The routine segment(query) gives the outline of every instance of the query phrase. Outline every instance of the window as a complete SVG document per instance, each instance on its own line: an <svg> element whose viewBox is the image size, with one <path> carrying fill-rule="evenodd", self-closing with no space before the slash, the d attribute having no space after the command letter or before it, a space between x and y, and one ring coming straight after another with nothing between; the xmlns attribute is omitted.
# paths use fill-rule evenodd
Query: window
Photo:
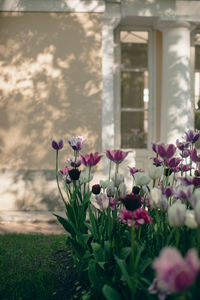
<svg viewBox="0 0 200 300"><path fill-rule="evenodd" d="M121 91L121 104L120 108L121 126L121 148L128 149L126 148L147 149L148 139L149 97L149 83L148 60L148 31L129 31L121 30L120 34L121 64L120 69Z"/></svg>
<svg viewBox="0 0 200 300"><path fill-rule="evenodd" d="M200 33L196 33L195 35L194 42L195 55L194 64L194 92L195 118L195 129L196 129L200 130ZM200 146L199 144L198 146Z"/></svg>

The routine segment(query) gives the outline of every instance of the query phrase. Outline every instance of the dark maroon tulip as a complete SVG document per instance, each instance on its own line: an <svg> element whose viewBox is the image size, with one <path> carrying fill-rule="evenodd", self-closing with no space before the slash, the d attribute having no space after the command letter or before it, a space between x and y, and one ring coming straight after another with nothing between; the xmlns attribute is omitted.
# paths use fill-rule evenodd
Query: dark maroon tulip
<svg viewBox="0 0 200 300"><path fill-rule="evenodd" d="M165 168L164 171L164 176L166 176L166 177L171 175L172 173L172 172L171 168Z"/></svg>
<svg viewBox="0 0 200 300"><path fill-rule="evenodd" d="M92 186L92 193L96 195L100 194L101 190L101 186L98 184L96 184Z"/></svg>
<svg viewBox="0 0 200 300"><path fill-rule="evenodd" d="M80 176L81 171L77 169L72 169L68 171L69 176L72 181L78 180Z"/></svg>
<svg viewBox="0 0 200 300"><path fill-rule="evenodd" d="M123 200L122 198L122 202L125 206L127 210L133 211L140 207L141 207L141 198L139 194L128 194L128 196L127 194Z"/></svg>
<svg viewBox="0 0 200 300"><path fill-rule="evenodd" d="M172 144L167 144L161 143L159 144L158 145L158 152L159 156L165 160L167 159L172 158L176 151L176 147Z"/></svg>
<svg viewBox="0 0 200 300"><path fill-rule="evenodd" d="M58 150L62 149L64 145L64 139L60 139L57 143L57 141L53 139L51 139L51 144L53 148L53 149Z"/></svg>
<svg viewBox="0 0 200 300"><path fill-rule="evenodd" d="M139 194L140 190L140 187L136 186L135 185L132 189L132 193L135 194Z"/></svg>

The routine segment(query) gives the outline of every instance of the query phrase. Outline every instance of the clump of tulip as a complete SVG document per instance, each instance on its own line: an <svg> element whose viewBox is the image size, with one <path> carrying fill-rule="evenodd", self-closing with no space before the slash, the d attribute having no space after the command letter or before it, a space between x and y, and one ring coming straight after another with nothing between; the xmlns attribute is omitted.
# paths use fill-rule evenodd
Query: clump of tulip
<svg viewBox="0 0 200 300"><path fill-rule="evenodd" d="M192 299L198 274L200 269L200 262L198 256L200 252L200 155L199 150L195 146L200 137L200 132L188 130L182 140L177 139L174 144L158 143L152 143L153 156L145 171L133 165L127 167L127 173L132 179L132 185L127 185L125 176L120 171L120 166L126 159L130 152L118 149L106 149L104 153L95 152L84 153L85 138L79 136L66 139L74 154L59 171L58 166L58 156L64 145L64 139L57 140L51 140L52 147L56 152L56 177L59 191L66 209L66 218L57 215L58 221L62 224L68 233L68 241L72 249L77 270L85 272L83 277L88 279L85 286L90 286L89 293L98 299L104 298L109 299L111 294L120 299L140 299L144 297L147 289L152 293L158 294L159 299L165 299L169 294L171 298L178 293L183 295L183 299ZM94 170L102 159L109 159L109 169L106 177L98 182L95 177ZM152 278L151 266L155 270L156 276ZM148 288L147 284L149 280L153 281L152 286ZM60 185L61 180L63 184L63 189ZM181 255L185 253L185 258Z"/></svg>

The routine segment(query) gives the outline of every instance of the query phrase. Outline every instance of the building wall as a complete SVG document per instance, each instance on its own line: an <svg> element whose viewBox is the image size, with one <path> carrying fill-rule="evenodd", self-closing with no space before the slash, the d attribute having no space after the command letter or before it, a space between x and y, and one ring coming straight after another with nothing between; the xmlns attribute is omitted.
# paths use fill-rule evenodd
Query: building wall
<svg viewBox="0 0 200 300"><path fill-rule="evenodd" d="M101 97L102 89L101 66L101 49L102 13L43 13L1 12L0 17L0 142L1 167L0 190L0 210L11 209L55 209L54 196L48 194L54 193L55 185L54 180L55 176L51 171L55 165L55 153L50 146L50 138L69 138L74 135L82 135L88 140L83 151L101 151ZM73 154L68 146L62 152L60 167L63 167L67 158ZM46 197L52 197L52 205L47 204L48 200L42 201Z"/></svg>

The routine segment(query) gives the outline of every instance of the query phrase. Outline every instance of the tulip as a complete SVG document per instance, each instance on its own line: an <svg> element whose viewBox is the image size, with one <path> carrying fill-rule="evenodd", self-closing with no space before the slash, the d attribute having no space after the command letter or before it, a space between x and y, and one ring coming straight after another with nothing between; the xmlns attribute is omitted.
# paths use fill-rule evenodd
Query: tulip
<svg viewBox="0 0 200 300"><path fill-rule="evenodd" d="M177 138L176 143L176 145L179 150L183 151L189 147L189 142L180 142Z"/></svg>
<svg viewBox="0 0 200 300"><path fill-rule="evenodd" d="M139 172L143 172L143 170L135 168L136 167L128 167L130 172L130 175L133 176L134 176L134 174Z"/></svg>
<svg viewBox="0 0 200 300"><path fill-rule="evenodd" d="M193 185L185 186L180 185L182 186L177 186L174 191L174 195L178 198L182 200L186 200L190 198L192 194L194 187Z"/></svg>
<svg viewBox="0 0 200 300"><path fill-rule="evenodd" d="M176 147L172 144L167 145L169 144L167 144L162 143L158 144L158 152L159 156L165 160L166 160L170 158L174 156L172 155L174 155L176 151Z"/></svg>
<svg viewBox="0 0 200 300"><path fill-rule="evenodd" d="M150 204L151 208L160 208L165 211L168 207L168 202L166 196L163 195L160 189L156 188L153 188L150 193Z"/></svg>
<svg viewBox="0 0 200 300"><path fill-rule="evenodd" d="M113 177L112 180L115 184L116 188L117 187L123 182L124 182L124 176L123 175L118 173L119 174L115 174L117 175Z"/></svg>
<svg viewBox="0 0 200 300"><path fill-rule="evenodd" d="M107 196L110 197L114 197L115 193L115 186L113 182L111 182L108 186L106 190Z"/></svg>
<svg viewBox="0 0 200 300"><path fill-rule="evenodd" d="M132 226L133 220L133 211L128 210L124 209L125 210L121 210L120 215L119 213L118 221L121 221L123 223L129 225L127 226Z"/></svg>
<svg viewBox="0 0 200 300"><path fill-rule="evenodd" d="M158 167L154 165L149 165L148 168L148 174L151 179L155 180L162 177L164 169L162 166L158 166Z"/></svg>
<svg viewBox="0 0 200 300"><path fill-rule="evenodd" d="M194 211L195 219L198 225L200 225L200 200L199 200L196 205L194 209Z"/></svg>
<svg viewBox="0 0 200 300"><path fill-rule="evenodd" d="M151 180L149 176L147 175L149 174L139 172L137 173L135 173L134 176L135 181L136 185L143 186L143 185L147 185L150 181Z"/></svg>
<svg viewBox="0 0 200 300"><path fill-rule="evenodd" d="M190 151L190 157L193 162L198 163L200 162L200 155L198 155L197 150L196 148Z"/></svg>
<svg viewBox="0 0 200 300"><path fill-rule="evenodd" d="M198 258L196 250L192 249L188 251L184 259L179 251L173 247L165 247L161 252L158 258L154 260L152 265L156 272L156 279L157 287L160 292L171 293L175 293L180 292L186 289L192 285L196 278L200 269L200 261Z"/></svg>
<svg viewBox="0 0 200 300"><path fill-rule="evenodd" d="M118 188L118 194L119 198L124 198L126 195L126 190L127 190L126 186L124 182L121 182Z"/></svg>
<svg viewBox="0 0 200 300"><path fill-rule="evenodd" d="M71 146L73 150L78 151L80 151L82 149L82 145L85 139L81 136L76 136L78 137L73 137L70 139L68 139L68 142L70 146Z"/></svg>
<svg viewBox="0 0 200 300"><path fill-rule="evenodd" d="M95 166L101 159L103 155L101 155L97 152L88 154L82 155L80 155L81 159L81 161L83 164L84 165L90 167Z"/></svg>
<svg viewBox="0 0 200 300"><path fill-rule="evenodd" d="M65 168L61 170L59 170L59 173L63 175L64 175L68 174L69 168L68 170L68 166L65 166Z"/></svg>
<svg viewBox="0 0 200 300"><path fill-rule="evenodd" d="M103 189L105 189L109 186L110 182L109 180L100 180L100 184Z"/></svg>
<svg viewBox="0 0 200 300"><path fill-rule="evenodd" d="M77 169L72 169L68 171L69 176L72 181L75 181L79 179L81 171Z"/></svg>
<svg viewBox="0 0 200 300"><path fill-rule="evenodd" d="M98 184L96 184L92 186L92 193L96 195L100 194L101 190L101 186Z"/></svg>
<svg viewBox="0 0 200 300"><path fill-rule="evenodd" d="M166 187L162 187L162 194L166 196L168 198L169 198L174 194L174 190L173 186L168 186Z"/></svg>
<svg viewBox="0 0 200 300"><path fill-rule="evenodd" d="M196 229L198 226L198 225L195 218L195 214L194 210L187 210L186 212L185 225L190 228L192 229Z"/></svg>
<svg viewBox="0 0 200 300"><path fill-rule="evenodd" d="M130 151L124 152L126 151L118 150L113 150L107 149L106 151L106 155L108 159L109 159L117 164L120 164L127 156Z"/></svg>
<svg viewBox="0 0 200 300"><path fill-rule="evenodd" d="M139 225L147 224L151 225L152 223L152 218L148 216L148 212L144 209L143 208L139 208L135 210L134 209L133 215L136 229L137 227L138 229Z"/></svg>
<svg viewBox="0 0 200 300"><path fill-rule="evenodd" d="M181 203L178 199L173 205L168 208L168 219L170 226L175 227L183 226L185 224L186 212L186 205Z"/></svg>
<svg viewBox="0 0 200 300"><path fill-rule="evenodd" d="M193 144L197 142L200 136L200 131L187 130L189 131L185 132L186 136L186 142L188 142L193 143Z"/></svg>
<svg viewBox="0 0 200 300"><path fill-rule="evenodd" d="M105 194L101 193L98 196L97 194L95 198L91 197L91 204L96 208L100 210L106 210L108 208L109 204L109 199Z"/></svg>
<svg viewBox="0 0 200 300"><path fill-rule="evenodd" d="M200 200L200 189L195 189L193 194L192 195L190 199L190 202L193 208L195 208L195 207Z"/></svg>
<svg viewBox="0 0 200 300"><path fill-rule="evenodd" d="M81 172L79 180L80 184L84 184L90 182L93 178L93 177L90 173L90 176L88 176L88 172Z"/></svg>
<svg viewBox="0 0 200 300"><path fill-rule="evenodd" d="M58 150L62 149L64 145L64 139L60 138L62 139L59 139L58 143L56 140L52 139L51 140L51 144L53 148L53 149Z"/></svg>
<svg viewBox="0 0 200 300"><path fill-rule="evenodd" d="M140 206L141 208L141 196L138 194L127 194L124 198L123 200L122 198L122 203L123 203L127 210L133 211L139 208Z"/></svg>
<svg viewBox="0 0 200 300"><path fill-rule="evenodd" d="M81 164L81 160L79 159L75 161L75 158L71 158L67 160L68 164L72 167L74 168L78 168Z"/></svg>

